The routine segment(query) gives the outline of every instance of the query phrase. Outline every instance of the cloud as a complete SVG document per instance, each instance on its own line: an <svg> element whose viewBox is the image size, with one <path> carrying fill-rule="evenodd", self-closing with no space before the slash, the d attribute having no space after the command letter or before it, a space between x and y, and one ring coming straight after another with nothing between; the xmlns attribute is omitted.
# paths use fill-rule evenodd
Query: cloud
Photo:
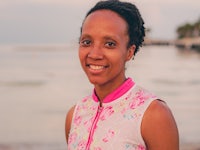
<svg viewBox="0 0 200 150"><path fill-rule="evenodd" d="M32 0L2 0L0 3L0 18L1 22L0 27L1 32L0 39L0 43L7 41L8 42L16 41L29 42L36 42L41 41L41 42L64 41L67 39L74 39L78 37L82 21L86 13L98 0ZM141 12L144 19L146 23L146 27L150 27L152 30L152 36L158 38L165 37L171 38L174 34L175 28L182 23L189 21L193 21L197 20L200 16L200 1L198 0L187 1L183 0L170 0L166 1L156 0L129 0L130 2L134 2L138 7Z"/></svg>
<svg viewBox="0 0 200 150"><path fill-rule="evenodd" d="M29 1L25 0L14 0L16 1L10 0L4 0L0 1L0 6L11 5L18 5L27 3L32 4L47 5L72 5L77 7L82 6L84 6L82 7L89 5L94 4L99 1L97 0L90 1L80 0L27 0Z"/></svg>
<svg viewBox="0 0 200 150"><path fill-rule="evenodd" d="M200 16L200 1L198 0L187 1L181 0L170 0L166 1L154 0L139 0L141 1L136 1L136 4L139 8L146 23L146 26L151 28L152 30L151 34L153 37L160 38L175 38L175 31L177 27L178 26L183 23L187 22L196 21Z"/></svg>

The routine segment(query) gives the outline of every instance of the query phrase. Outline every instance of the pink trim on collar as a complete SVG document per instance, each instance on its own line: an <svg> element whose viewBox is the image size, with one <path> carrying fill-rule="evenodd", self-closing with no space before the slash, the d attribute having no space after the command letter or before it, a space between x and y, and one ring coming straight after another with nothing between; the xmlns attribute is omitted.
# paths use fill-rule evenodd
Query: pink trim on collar
<svg viewBox="0 0 200 150"><path fill-rule="evenodd" d="M127 79L124 83L111 93L108 95L103 99L103 103L108 103L113 101L117 99L127 92L130 88L132 88L135 84L132 80L131 78L127 78ZM94 88L92 96L94 101L99 102L98 98L95 92L95 90Z"/></svg>

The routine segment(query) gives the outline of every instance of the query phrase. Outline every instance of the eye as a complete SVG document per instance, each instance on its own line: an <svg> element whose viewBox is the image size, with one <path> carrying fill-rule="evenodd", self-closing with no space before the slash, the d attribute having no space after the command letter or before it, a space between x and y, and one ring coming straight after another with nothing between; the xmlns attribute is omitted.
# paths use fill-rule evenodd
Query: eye
<svg viewBox="0 0 200 150"><path fill-rule="evenodd" d="M87 40L82 40L80 41L80 45L84 47L87 47L91 45L91 40L85 39Z"/></svg>
<svg viewBox="0 0 200 150"><path fill-rule="evenodd" d="M111 41L105 43L105 47L110 48L115 48L116 47L116 43Z"/></svg>

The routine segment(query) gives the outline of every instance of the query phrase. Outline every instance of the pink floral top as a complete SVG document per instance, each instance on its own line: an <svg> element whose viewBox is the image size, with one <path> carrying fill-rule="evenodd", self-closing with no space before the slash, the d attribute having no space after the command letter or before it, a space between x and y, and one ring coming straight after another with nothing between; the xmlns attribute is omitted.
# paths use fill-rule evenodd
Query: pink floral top
<svg viewBox="0 0 200 150"><path fill-rule="evenodd" d="M129 77L121 86L109 95L104 99L102 107L100 107L98 100L94 91L92 95L85 98L81 101L77 103L73 116L69 137L68 144L68 150L145 150L146 148L145 144L141 135L141 124L143 115L147 108L153 100L157 99L157 97L140 87L135 84Z"/></svg>

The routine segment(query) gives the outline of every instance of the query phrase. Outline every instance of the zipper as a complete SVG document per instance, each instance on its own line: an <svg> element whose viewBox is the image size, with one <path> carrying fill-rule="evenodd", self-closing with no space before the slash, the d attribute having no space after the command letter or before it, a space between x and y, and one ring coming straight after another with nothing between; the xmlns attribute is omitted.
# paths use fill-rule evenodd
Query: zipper
<svg viewBox="0 0 200 150"><path fill-rule="evenodd" d="M93 139L94 131L96 127L98 121L101 113L103 109L102 105L100 104L98 107L98 109L94 120L90 131L88 141L86 146L86 150L89 150L91 143Z"/></svg>

